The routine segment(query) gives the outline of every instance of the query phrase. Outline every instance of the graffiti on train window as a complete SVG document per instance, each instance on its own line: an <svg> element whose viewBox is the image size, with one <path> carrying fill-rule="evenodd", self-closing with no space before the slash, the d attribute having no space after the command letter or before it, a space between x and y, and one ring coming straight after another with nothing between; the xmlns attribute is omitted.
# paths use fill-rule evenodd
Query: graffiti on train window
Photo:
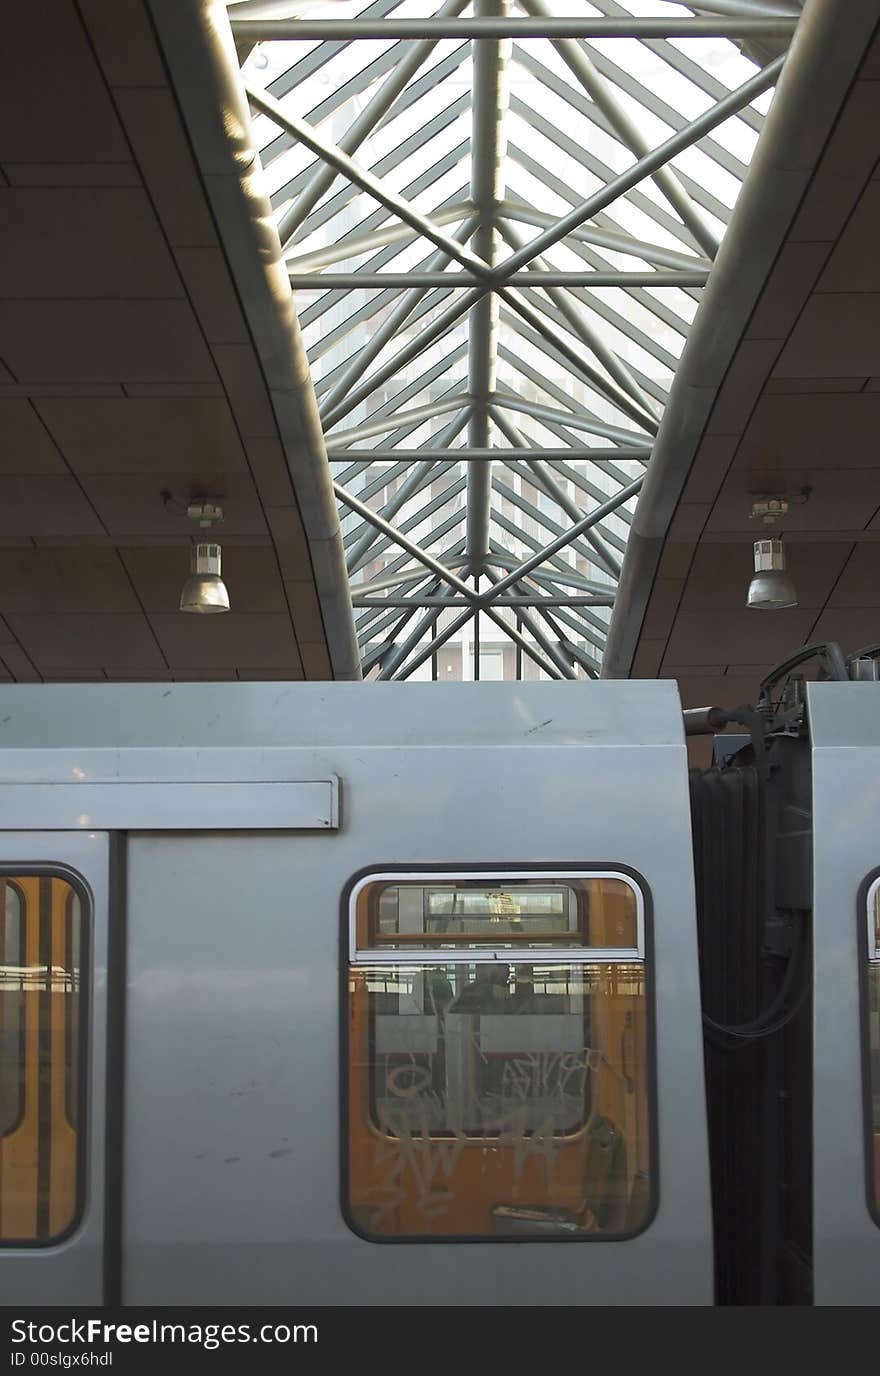
<svg viewBox="0 0 880 1376"><path fill-rule="evenodd" d="M649 1093L646 973L644 959L617 955L621 924L634 945L642 927L641 902L629 880L605 877L501 886L482 878L479 887L461 888L471 904L459 908L468 920L459 943L420 950L392 945L386 962L371 959L383 919L392 938L405 923L408 934L418 935L437 916L436 887L422 880L367 885L380 891L356 917L362 943L349 966L348 1219L368 1238L588 1238L594 1240L637 1232L647 1223L650 1201ZM547 917L543 943L513 942L505 925L492 946L474 942L477 921L490 922L503 892L535 921ZM585 941L596 933L617 938L607 953ZM445 879L444 904L449 913L458 882ZM391 887L394 898L383 913L381 900ZM568 941L571 932L581 948L575 958ZM365 890L352 895L356 908Z"/></svg>
<svg viewBox="0 0 880 1376"><path fill-rule="evenodd" d="M593 947L635 950L639 943L637 896L631 885L617 875L596 875L548 879L530 875L509 875L490 880L483 876L461 878L442 875L416 882L399 878L373 879L358 886L355 896L355 944L357 949L406 950L491 946L517 948Z"/></svg>
<svg viewBox="0 0 880 1376"><path fill-rule="evenodd" d="M47 1244L68 1233L75 1220L79 1203L79 1119L81 1031L84 1022L82 953L83 933L82 899L66 879L48 874L0 875L0 907L5 919L0 929L0 1164L0 1244Z"/></svg>

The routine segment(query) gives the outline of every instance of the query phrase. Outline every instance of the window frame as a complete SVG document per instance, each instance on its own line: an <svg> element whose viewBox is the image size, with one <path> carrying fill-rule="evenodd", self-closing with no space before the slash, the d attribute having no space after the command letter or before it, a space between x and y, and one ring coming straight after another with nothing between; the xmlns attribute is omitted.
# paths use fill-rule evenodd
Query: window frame
<svg viewBox="0 0 880 1376"><path fill-rule="evenodd" d="M644 1234L656 1220L660 1202L660 1171L654 942L652 893L645 877L631 866L619 862L593 863L545 862L532 864L443 862L438 864L379 864L362 869L350 877L342 891L340 909L340 1113L340 1211L347 1228L359 1238L374 1245L442 1245L468 1243L486 1245L577 1245L627 1242ZM377 964L429 965L438 963L429 946L420 950L421 961L414 960L412 952L357 947L357 897L369 883L469 879L544 879L548 880L613 878L627 883L635 895L637 907L636 947L621 948L577 947L542 948L540 955L560 965L605 965L619 963L641 963L644 969L645 1009L645 1085L647 1096L648 1191L644 1217L637 1227L609 1235L589 1231L580 1235L561 1233L550 1236L489 1234L383 1235L367 1232L353 1217L350 1198L350 1134L351 1037L349 971ZM443 948L442 963L491 963L501 951L505 963L535 963L536 950L518 952L488 945L456 952Z"/></svg>
<svg viewBox="0 0 880 1376"><path fill-rule="evenodd" d="M81 1012L78 1030L80 1043L77 1049L77 1110L80 1124L76 1127L75 1204L69 1223L63 1230L46 1238L0 1238L0 1253L11 1249L43 1252L66 1244L82 1225L86 1210L88 1185L87 1168L89 1145L89 1074L92 1031L92 991L91 968L95 904L91 888L83 875L62 862L35 861L0 862L0 878L11 879L57 879L67 884L80 899L80 986L79 993Z"/></svg>
<svg viewBox="0 0 880 1376"><path fill-rule="evenodd" d="M874 1157L873 1088L871 1064L870 1015L870 984L869 973L872 965L880 968L880 945L875 945L873 908L876 895L880 892L880 865L867 875L859 887L857 902L858 957L861 1068L863 1121L862 1128L866 1207L874 1224L880 1229L880 1177L875 1177Z"/></svg>
<svg viewBox="0 0 880 1376"><path fill-rule="evenodd" d="M19 907L19 943L26 941L27 908L25 896L18 883L4 874L0 868L0 878L5 879L6 887L12 889L17 896ZM25 1115L26 1097L24 1090L20 1088L17 1105L17 1115L7 1128L0 1123L0 1144L20 1128ZM25 1006L23 1000L19 1012L19 1025L18 1032L19 1054L23 1059L26 1043L25 1020ZM1 919L6 920L5 904ZM19 1085L21 1085L21 1075L19 1075Z"/></svg>

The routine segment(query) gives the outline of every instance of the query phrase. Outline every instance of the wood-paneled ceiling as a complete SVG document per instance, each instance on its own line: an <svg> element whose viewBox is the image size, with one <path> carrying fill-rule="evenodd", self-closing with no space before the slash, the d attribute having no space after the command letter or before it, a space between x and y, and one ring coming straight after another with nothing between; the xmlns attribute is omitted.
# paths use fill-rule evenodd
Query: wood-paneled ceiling
<svg viewBox="0 0 880 1376"><path fill-rule="evenodd" d="M0 680L327 678L333 673L305 526L263 372L142 0L42 0L39 6L14 5L4 11L0 124ZM220 540L233 611L224 616L188 617L176 609L194 527L184 512L188 498L199 494L220 501L226 518L211 536Z"/></svg>
<svg viewBox="0 0 880 1376"><path fill-rule="evenodd" d="M753 701L761 677L780 660L813 641L836 640L846 653L880 641L880 260L880 38L875 38L862 62L711 407L668 530L629 665L632 677L677 677L686 706ZM774 531L748 518L756 493L804 493L807 500L794 499L780 528L799 602L794 609L770 612L747 609L746 592L752 572L752 541Z"/></svg>

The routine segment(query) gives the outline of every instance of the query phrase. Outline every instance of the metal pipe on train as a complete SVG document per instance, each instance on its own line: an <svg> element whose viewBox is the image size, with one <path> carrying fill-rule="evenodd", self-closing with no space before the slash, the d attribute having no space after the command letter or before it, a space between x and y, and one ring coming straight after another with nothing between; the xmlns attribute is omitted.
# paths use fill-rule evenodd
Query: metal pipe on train
<svg viewBox="0 0 880 1376"><path fill-rule="evenodd" d="M8 1304L127 1305L521 1305L866 1303L880 1243L874 1104L879 1102L880 887L873 790L880 750L880 701L872 681L809 683L796 711L706 708L683 716L674 682L98 685L0 687L0 1291ZM719 730L732 719L748 727L722 765L689 771L686 736Z"/></svg>
<svg viewBox="0 0 880 1376"><path fill-rule="evenodd" d="M715 706L704 708L686 709L682 712L685 734L689 736L700 735L713 735L727 724L729 719L723 709Z"/></svg>

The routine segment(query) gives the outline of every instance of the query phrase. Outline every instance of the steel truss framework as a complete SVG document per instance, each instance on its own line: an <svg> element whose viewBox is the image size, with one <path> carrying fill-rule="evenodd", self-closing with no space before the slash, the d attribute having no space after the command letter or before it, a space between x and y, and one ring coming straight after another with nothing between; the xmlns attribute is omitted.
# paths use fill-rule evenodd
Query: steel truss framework
<svg viewBox="0 0 880 1376"><path fill-rule="evenodd" d="M401 680L432 661L445 643L469 629L478 677L480 637L513 643L518 677L526 660L552 678L597 676L631 518L675 368L800 13L796 0L719 0L688 6L660 0L433 0L315 0L227 0L264 167L311 365L341 512L364 674Z"/></svg>

